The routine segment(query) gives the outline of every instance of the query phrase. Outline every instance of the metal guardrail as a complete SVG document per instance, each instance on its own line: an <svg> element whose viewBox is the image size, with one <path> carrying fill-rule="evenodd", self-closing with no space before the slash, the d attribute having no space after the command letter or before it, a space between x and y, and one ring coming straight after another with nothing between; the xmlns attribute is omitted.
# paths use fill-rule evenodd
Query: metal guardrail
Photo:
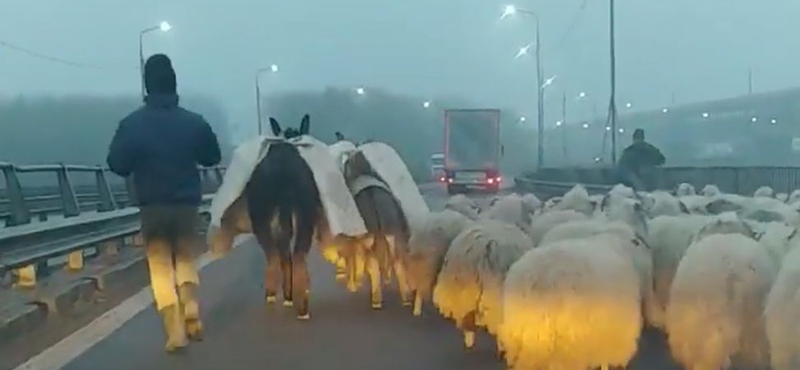
<svg viewBox="0 0 800 370"><path fill-rule="evenodd" d="M681 183L689 183L699 189L708 184L715 184L722 192L749 195L762 186L770 186L777 192L784 192L789 193L796 189L800 189L800 167L763 167L668 167L656 169L652 174L654 189L667 190L673 190ZM550 189L564 191L579 183L584 185L590 192L594 190L599 192L608 190L617 183L613 169L607 168L546 168L534 173L514 178L518 187L527 191L531 191L535 188L539 191Z"/></svg>
<svg viewBox="0 0 800 370"><path fill-rule="evenodd" d="M130 180L126 181L125 190L112 191L106 177L108 170L100 167L57 165L31 166L16 166L6 163L0 163L0 169L4 174L6 186L6 199L0 198L7 205L6 228L0 228L0 275L10 270L16 270L19 286L35 286L36 276L45 271L48 260L69 255L68 266L74 269L82 267L84 251L108 244L115 248L122 244L123 239L138 235L140 228L138 209L128 207L136 198ZM202 186L204 194L201 213L206 213L213 193L221 183L224 172L224 167L200 168ZM56 174L58 186L51 189L39 187L36 192L22 187L18 175L22 173L49 173ZM69 175L76 172L95 173L95 193L85 187L81 193L76 194ZM64 218L37 223L31 222L31 214L61 214Z"/></svg>

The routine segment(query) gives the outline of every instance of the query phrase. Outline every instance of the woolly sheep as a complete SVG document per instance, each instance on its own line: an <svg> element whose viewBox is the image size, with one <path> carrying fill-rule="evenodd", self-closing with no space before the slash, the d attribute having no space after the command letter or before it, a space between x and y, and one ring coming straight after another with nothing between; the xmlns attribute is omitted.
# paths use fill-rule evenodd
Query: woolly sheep
<svg viewBox="0 0 800 370"><path fill-rule="evenodd" d="M509 369L587 369L599 367L606 369L610 366L625 367L635 354L642 326L639 276L625 250L634 248L635 235L627 228L628 232L627 239L615 233L607 233L588 238L561 240L530 251L514 264L507 275L504 287L503 311L504 319L498 338L498 345L504 352Z"/></svg>
<svg viewBox="0 0 800 370"><path fill-rule="evenodd" d="M800 313L800 249L793 246L785 256L781 267L768 296L764 314L766 326L766 332L770 348L771 366L773 370L795 370L800 368L800 343L797 338L800 327L797 318ZM797 245L796 238L792 237L794 244Z"/></svg>
<svg viewBox="0 0 800 370"><path fill-rule="evenodd" d="M689 209L677 198L666 192L660 191L656 191L648 195L652 200L652 205L645 207L650 218L654 218L660 216L676 216L682 214L686 214L690 213Z"/></svg>
<svg viewBox="0 0 800 370"><path fill-rule="evenodd" d="M695 187L688 183L682 183L677 186L676 191L676 195L680 197L687 196L692 196L696 195Z"/></svg>
<svg viewBox="0 0 800 370"><path fill-rule="evenodd" d="M424 298L429 300L445 255L452 242L472 221L460 213L450 210L445 210L441 212L431 213L422 228L412 233L409 242L409 252L406 259L407 269L407 278L410 290L415 292L415 298L413 312L415 316L420 316Z"/></svg>
<svg viewBox="0 0 800 370"><path fill-rule="evenodd" d="M571 210L565 210L561 211L547 211L533 218L529 234L534 246L539 245L541 240L550 230L559 225L571 221L579 221L588 219L589 217L582 213Z"/></svg>
<svg viewBox="0 0 800 370"><path fill-rule="evenodd" d="M637 198L637 197L633 189L622 184L617 184L610 190L608 194L611 194L623 197L632 198Z"/></svg>
<svg viewBox="0 0 800 370"><path fill-rule="evenodd" d="M701 195L690 195L686 196L681 196L677 199L684 205L690 214L699 215L704 215L708 213L707 205L712 202L711 198Z"/></svg>
<svg viewBox="0 0 800 370"><path fill-rule="evenodd" d="M800 203L800 189L798 189L793 191L792 191L787 201L788 204L793 204Z"/></svg>
<svg viewBox="0 0 800 370"><path fill-rule="evenodd" d="M707 184L701 191L701 195L708 197L713 197L721 194L721 192L717 186L712 184Z"/></svg>
<svg viewBox="0 0 800 370"><path fill-rule="evenodd" d="M542 203L535 194L529 193L528 193L522 196L523 201L529 209L536 211L540 210L542 207Z"/></svg>
<svg viewBox="0 0 800 370"><path fill-rule="evenodd" d="M762 186L757 189L754 193L753 197L756 198L773 198L774 196L774 192L772 188L768 186Z"/></svg>
<svg viewBox="0 0 800 370"><path fill-rule="evenodd" d="M554 205L551 209L556 211L571 210L582 213L588 216L591 216L596 207L585 188L581 185L576 185L562 197L558 203Z"/></svg>
<svg viewBox="0 0 800 370"><path fill-rule="evenodd" d="M533 216L537 209L531 207L520 195L512 194L495 199L494 203L488 209L481 214L481 218L495 220L518 226L522 230L528 232Z"/></svg>
<svg viewBox="0 0 800 370"><path fill-rule="evenodd" d="M756 240L740 234L716 234L702 238L688 248L677 269L671 290L666 313L666 324L669 346L674 358L687 369L700 370L715 370L732 367L741 368L765 368L769 363L767 343L762 313L768 291L775 277L775 269L766 250Z"/></svg>
<svg viewBox="0 0 800 370"><path fill-rule="evenodd" d="M469 349L474 346L475 334L478 327L485 327L490 334L496 335L502 322L502 291L506 273L513 263L533 247L527 236L515 226L491 220L483 220L473 224L456 237L447 252L433 292L433 300L442 315L455 321L457 327L463 331L465 347Z"/></svg>
<svg viewBox="0 0 800 370"><path fill-rule="evenodd" d="M451 197L446 201L445 208L462 214L472 220L477 220L479 217L480 209L477 204L474 200L469 198L462 194L458 194Z"/></svg>
<svg viewBox="0 0 800 370"><path fill-rule="evenodd" d="M775 196L776 199L784 203L787 203L789 199L789 194L785 193L777 193Z"/></svg>

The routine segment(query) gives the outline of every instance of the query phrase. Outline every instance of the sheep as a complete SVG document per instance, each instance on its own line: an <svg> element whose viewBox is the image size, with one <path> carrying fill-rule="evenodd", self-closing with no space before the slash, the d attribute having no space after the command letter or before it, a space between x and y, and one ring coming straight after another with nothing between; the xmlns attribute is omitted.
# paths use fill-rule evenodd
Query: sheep
<svg viewBox="0 0 800 370"><path fill-rule="evenodd" d="M789 199L789 194L787 193L776 193L775 198L776 199L784 203L787 203Z"/></svg>
<svg viewBox="0 0 800 370"><path fill-rule="evenodd" d="M796 248L797 240L796 233L788 238L792 245L788 252L783 259L782 265L767 298L767 302L764 311L765 323L771 358L770 362L773 370L795 370L800 368L800 343L797 339L800 326L797 321L798 313L800 309L800 248Z"/></svg>
<svg viewBox="0 0 800 370"><path fill-rule="evenodd" d="M689 210L683 202L670 194L662 191L657 191L647 195L652 201L651 206L646 206L647 213L650 218L667 215L672 216L676 216L682 214L690 214Z"/></svg>
<svg viewBox="0 0 800 370"><path fill-rule="evenodd" d="M532 208L530 203L526 202L524 198L516 194L512 194L495 199L492 205L486 211L481 213L481 218L486 219L490 219L504 222L518 226L522 230L528 232L533 216L537 208Z"/></svg>
<svg viewBox="0 0 800 370"><path fill-rule="evenodd" d="M618 196L630 198L637 198L636 192L633 189L622 184L617 184L607 193L609 194L618 195Z"/></svg>
<svg viewBox="0 0 800 370"><path fill-rule="evenodd" d="M492 220L481 220L468 227L454 239L447 252L433 292L433 301L443 316L454 320L458 328L463 331L465 348L470 349L474 346L477 327L485 327L490 334L496 335L502 322L502 289L506 274L511 265L527 251L533 248L531 241L518 227Z"/></svg>
<svg viewBox="0 0 800 370"><path fill-rule="evenodd" d="M445 255L452 242L472 221L460 213L450 210L443 211L430 214L422 228L412 233L409 242L409 252L406 258L407 272L407 278L410 290L414 292L415 296L413 311L414 316L420 316L424 298L429 300Z"/></svg>
<svg viewBox="0 0 800 370"><path fill-rule="evenodd" d="M542 203L535 194L529 193L522 196L523 202L529 210L530 209L534 211L534 212L539 211L542 207Z"/></svg>
<svg viewBox="0 0 800 370"><path fill-rule="evenodd" d="M560 201L551 207L551 209L556 211L571 210L582 213L588 216L591 216L597 206L592 200L585 188L581 185L576 185L561 198Z"/></svg>
<svg viewBox="0 0 800 370"><path fill-rule="evenodd" d="M701 195L708 197L713 197L722 194L719 188L715 185L711 184L707 184L701 191Z"/></svg>
<svg viewBox="0 0 800 370"><path fill-rule="evenodd" d="M769 362L766 336L762 314L768 291L775 277L775 269L767 251L754 239L737 233L708 235L690 245L679 265L671 289L666 314L666 326L669 346L674 358L688 370L717 370L733 366L739 368L766 368Z"/></svg>
<svg viewBox="0 0 800 370"><path fill-rule="evenodd" d="M756 198L773 198L774 196L774 192L772 188L768 186L762 186L757 189L754 193L753 197Z"/></svg>
<svg viewBox="0 0 800 370"><path fill-rule="evenodd" d="M477 220L479 217L480 209L475 201L462 194L458 194L451 197L446 201L445 208L462 214L472 220Z"/></svg>
<svg viewBox="0 0 800 370"><path fill-rule="evenodd" d="M544 212L534 218L529 229L529 234L534 246L539 245L542 238L553 228L563 223L571 221L579 221L588 219L589 217L582 213L572 210L564 210L562 211L554 211Z"/></svg>
<svg viewBox="0 0 800 370"><path fill-rule="evenodd" d="M694 240L716 233L738 233L749 236L753 233L744 222L731 214L725 214L718 216L689 215L675 216L661 216L651 220L648 224L650 230L646 240L652 250L654 301L648 316L651 325L657 328L664 329L666 308L668 304L670 291L677 268L686 250Z"/></svg>
<svg viewBox="0 0 800 370"><path fill-rule="evenodd" d="M800 188L796 190L792 191L787 201L785 202L791 205L795 204L800 203Z"/></svg>
<svg viewBox="0 0 800 370"><path fill-rule="evenodd" d="M713 200L710 198L703 195L689 195L687 196L682 196L678 197L679 201L685 206L689 214L700 215L705 215L709 213L707 207Z"/></svg>
<svg viewBox="0 0 800 370"><path fill-rule="evenodd" d="M676 195L680 197L688 196L692 196L696 195L695 187L688 183L682 183L677 186L676 191Z"/></svg>
<svg viewBox="0 0 800 370"><path fill-rule="evenodd" d="M599 367L606 369L610 366L626 366L636 352L643 321L641 311L640 295L641 283L629 252L644 245L628 227L622 227L613 232L601 233L590 238L567 239L545 244L526 253L508 272L504 286L503 311L504 321L498 336L498 347L505 351L505 356L509 369L587 369Z"/></svg>

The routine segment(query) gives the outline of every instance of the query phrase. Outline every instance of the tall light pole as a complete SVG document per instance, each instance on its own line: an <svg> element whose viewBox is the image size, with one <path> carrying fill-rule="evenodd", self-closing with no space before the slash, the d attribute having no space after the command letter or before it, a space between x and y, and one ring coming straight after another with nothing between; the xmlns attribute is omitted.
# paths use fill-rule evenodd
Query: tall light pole
<svg viewBox="0 0 800 370"><path fill-rule="evenodd" d="M142 30L139 35L139 50L140 72L140 77L141 93L143 97L146 95L145 87L144 64L143 39L144 35L150 32L154 31L159 30L163 32L168 32L172 27L168 22L164 21L157 26L150 27Z"/></svg>
<svg viewBox="0 0 800 370"><path fill-rule="evenodd" d="M617 112L615 100L616 96L616 67L615 44L615 0L609 0L610 10L609 26L610 30L610 61L611 69L610 73L611 81L611 88L609 108L609 119L610 121L612 142L611 155L612 166L616 165L617 160Z"/></svg>
<svg viewBox="0 0 800 370"><path fill-rule="evenodd" d="M542 81L543 67L541 59L540 22L539 16L534 12L530 10L519 8L513 5L507 5L504 9L501 19L520 13L534 17L536 28L535 54L537 74L537 109L538 113L537 118L537 169L543 168L544 148L544 88L546 84ZM527 53L527 46L519 50L518 57Z"/></svg>
<svg viewBox="0 0 800 370"><path fill-rule="evenodd" d="M262 119L261 98L260 81L260 77L264 72L278 73L278 67L276 64L272 64L269 68L262 68L257 70L254 77L255 92L256 98L257 115L258 135L262 135Z"/></svg>

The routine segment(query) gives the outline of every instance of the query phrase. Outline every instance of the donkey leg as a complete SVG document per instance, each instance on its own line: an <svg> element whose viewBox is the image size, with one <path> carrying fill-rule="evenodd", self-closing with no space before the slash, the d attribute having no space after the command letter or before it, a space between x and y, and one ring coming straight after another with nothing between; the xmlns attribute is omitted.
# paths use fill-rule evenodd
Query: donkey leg
<svg viewBox="0 0 800 370"><path fill-rule="evenodd" d="M464 342L466 350L471 350L474 346L477 329L476 318L476 311L471 311L463 318L462 325L461 324L464 337Z"/></svg>
<svg viewBox="0 0 800 370"><path fill-rule="evenodd" d="M283 307L293 307L293 259L291 255L287 253L282 252L280 255L280 265L282 273Z"/></svg>
<svg viewBox="0 0 800 370"><path fill-rule="evenodd" d="M277 300L277 295L280 283L281 275L281 262L280 255L277 249L270 247L265 249L267 263L265 272L266 302L269 304L274 304Z"/></svg>
<svg viewBox="0 0 800 370"><path fill-rule="evenodd" d="M307 266L307 253L301 252L293 254L292 263L292 283L294 302L294 306L297 312L298 319L302 320L306 320L310 319L309 304L309 295L310 281Z"/></svg>
<svg viewBox="0 0 800 370"><path fill-rule="evenodd" d="M395 274L398 284L398 289L400 293L401 300L403 307L411 307L413 303L413 299L407 279L404 254L399 250L396 244L396 236L387 236L387 240Z"/></svg>
<svg viewBox="0 0 800 370"><path fill-rule="evenodd" d="M422 294L418 291L415 292L415 297L413 309L413 315L418 317L421 316L422 312L423 299Z"/></svg>

